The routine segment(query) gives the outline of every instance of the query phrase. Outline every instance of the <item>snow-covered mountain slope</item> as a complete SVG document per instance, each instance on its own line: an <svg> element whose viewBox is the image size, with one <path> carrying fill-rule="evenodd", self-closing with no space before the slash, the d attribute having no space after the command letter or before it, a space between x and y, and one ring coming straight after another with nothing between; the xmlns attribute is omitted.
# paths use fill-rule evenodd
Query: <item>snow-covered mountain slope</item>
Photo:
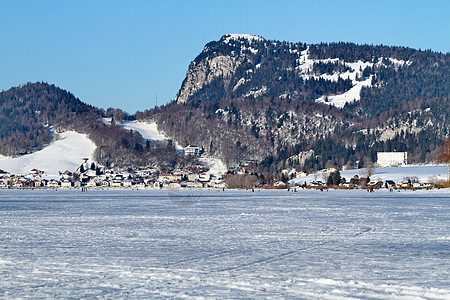
<svg viewBox="0 0 450 300"><path fill-rule="evenodd" d="M164 140L169 138L163 133L159 131L158 131L156 122L149 123L136 121L126 121L122 123L125 129L138 131L142 136L143 138L151 140Z"/></svg>
<svg viewBox="0 0 450 300"><path fill-rule="evenodd" d="M73 131L67 131L57 135L55 140L50 144L39 151L29 154L16 157L10 157L0 156L0 168L14 174L27 174L33 169L43 170L48 176L55 176L67 170L73 172L84 162L84 158L92 159L96 146L86 135L77 133Z"/></svg>
<svg viewBox="0 0 450 300"><path fill-rule="evenodd" d="M226 34L219 41L208 43L200 55L191 63L185 80L177 96L177 103L183 103L192 98L197 99L203 88L211 84L217 92L221 88L217 81L223 81L223 91L219 92L217 96L222 95L234 97L254 97L269 96L295 97L305 92L299 89L299 80L303 80L303 84L307 81L332 82L339 84L338 80L351 80L352 85L344 90L340 87L340 93L333 93L329 90L312 85L314 92L323 91L325 95L317 94L316 102L332 105L342 108L345 104L360 100L360 92L363 87L371 87L373 78L371 73L374 68L397 68L410 65L411 61L394 58L387 56L374 56L370 59L338 58L338 57L319 59L316 52L309 48L316 45L298 44L267 40L261 37L245 34ZM292 81L291 87L280 87L280 81ZM206 93L211 97L211 93L209 89ZM315 94L310 92L309 96ZM296 87L292 91L292 86Z"/></svg>
<svg viewBox="0 0 450 300"><path fill-rule="evenodd" d="M165 140L170 138L164 133L158 130L156 121L149 123L137 121L127 121L123 123L123 127L126 129L136 130L141 134L143 138L150 140ZM201 157L200 161L211 169L207 173L217 175L221 174L225 174L227 172L227 168L223 161L217 158L205 157ZM179 144L175 142L175 146L177 150L184 150L184 148Z"/></svg>
<svg viewBox="0 0 450 300"><path fill-rule="evenodd" d="M156 122L146 123L147 122L133 121L125 121L122 125L125 129L138 131L142 136L144 139L158 141L166 140L170 139L169 137L165 135L165 133L158 130ZM176 142L175 143L175 148L178 150L183 150L183 147Z"/></svg>

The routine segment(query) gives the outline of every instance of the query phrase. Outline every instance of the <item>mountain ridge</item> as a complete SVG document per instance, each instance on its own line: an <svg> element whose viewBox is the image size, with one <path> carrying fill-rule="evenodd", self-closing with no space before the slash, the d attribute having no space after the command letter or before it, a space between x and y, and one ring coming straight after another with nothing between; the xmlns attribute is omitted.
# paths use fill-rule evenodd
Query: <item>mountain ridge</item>
<svg viewBox="0 0 450 300"><path fill-rule="evenodd" d="M411 163L431 162L436 159L443 137L450 135L450 55L402 47L363 45L342 42L314 44L281 42L244 34L223 35L219 40L207 43L202 51L191 63L175 100L170 103L128 116L119 109L102 110L85 104L68 92L44 83L29 84L0 93L0 155L16 155L36 151L52 139L46 126L52 126L56 131L73 130L89 136L96 144L95 159L104 165L129 166L158 165L165 169L175 168L179 163L173 141L158 141L150 143L134 130L126 130L119 125L124 118L157 123L159 129L180 146L195 145L205 149L207 156L221 158L231 169L250 162L256 167L252 171L272 176L287 168L309 171L330 167L360 167L375 162L377 151L407 151ZM115 119L109 125L101 120L106 117Z"/></svg>
<svg viewBox="0 0 450 300"><path fill-rule="evenodd" d="M431 161L436 158L437 149L443 137L449 134L450 55L401 47L377 45L357 45L353 43L329 43L311 44L274 41L248 35L224 35L219 40L207 43L202 51L190 64L185 78L174 102L143 114L142 119L150 118L158 121L158 126L181 144L191 140L211 151L213 155L221 156L231 165L238 165L248 160L260 161L261 170L272 172L290 166L299 168L316 169L331 165L341 167L345 164L362 165L376 161L376 151L409 151L411 162ZM298 164L290 159L314 149L315 153L308 161ZM202 132L190 133L188 128L202 128ZM267 167L274 164L278 167Z"/></svg>

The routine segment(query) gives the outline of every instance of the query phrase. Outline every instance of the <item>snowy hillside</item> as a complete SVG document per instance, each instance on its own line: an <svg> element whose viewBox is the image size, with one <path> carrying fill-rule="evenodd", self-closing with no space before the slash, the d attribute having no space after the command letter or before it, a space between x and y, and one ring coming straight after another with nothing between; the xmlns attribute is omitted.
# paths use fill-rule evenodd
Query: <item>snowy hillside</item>
<svg viewBox="0 0 450 300"><path fill-rule="evenodd" d="M141 134L143 138L151 140L161 140L170 139L164 133L158 130L156 122L149 123L136 121L129 121L123 123L123 127L126 129L136 130ZM227 168L225 164L221 160L217 158L204 157L200 159L201 162L210 168L208 173L217 175L220 174L224 174L227 172ZM177 150L185 150L182 146L175 141L175 146Z"/></svg>
<svg viewBox="0 0 450 300"><path fill-rule="evenodd" d="M135 130L139 132L142 136L145 139L159 141L170 139L165 134L157 129L157 125L156 122L149 123L136 121L127 121L123 123L123 127L126 129L130 130ZM182 150L183 148L179 144L175 142L175 146L177 150Z"/></svg>
<svg viewBox="0 0 450 300"><path fill-rule="evenodd" d="M28 174L33 168L44 171L49 176L56 176L60 172L68 170L72 172L76 170L82 163L84 158L92 159L93 153L96 147L94 143L85 135L77 133L73 131L69 131L58 134L55 141L41 150L33 153L16 157L10 157L0 156L0 168L11 173Z"/></svg>
<svg viewBox="0 0 450 300"><path fill-rule="evenodd" d="M357 80L358 77L362 78L363 71L368 67L383 66L383 58L379 58L378 62L374 63L370 62L364 62L360 60L357 62L347 62L337 58L333 59L311 59L309 56L309 46L308 49L301 52L301 56L298 60L299 64L297 68L300 72L302 78L307 79L323 79L337 82L339 78L352 80L353 87L344 93L336 95L331 95L327 97L323 96L319 97L316 102L332 105L341 108L347 103L351 103L360 100L360 93L362 88L373 86L371 85L373 74L363 80ZM341 64L344 66L349 68L349 70L341 73L336 71L332 74L309 75L314 73L314 65L318 63L332 63ZM408 65L412 62L390 58L387 59L395 68L399 66Z"/></svg>
<svg viewBox="0 0 450 300"><path fill-rule="evenodd" d="M379 181L392 180L397 183L407 178L413 179L417 178L422 183L426 183L435 180L446 180L447 176L447 167L444 165L426 165L424 166L413 166L391 167L379 167L375 169L375 173L370 178L374 181ZM291 183L296 184L308 183L317 180L325 182L329 174L327 173L317 173L291 180ZM360 177L365 175L365 169L354 169L350 170L340 171L341 176L345 178L348 183L356 174Z"/></svg>

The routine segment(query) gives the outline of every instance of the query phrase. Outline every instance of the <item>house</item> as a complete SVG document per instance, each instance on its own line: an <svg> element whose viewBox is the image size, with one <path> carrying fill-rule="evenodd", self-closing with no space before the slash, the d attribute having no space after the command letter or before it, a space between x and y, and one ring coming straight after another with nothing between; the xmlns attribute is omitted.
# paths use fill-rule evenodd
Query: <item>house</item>
<svg viewBox="0 0 450 300"><path fill-rule="evenodd" d="M138 183L134 185L135 188L139 189L143 189L147 186L143 183Z"/></svg>
<svg viewBox="0 0 450 300"><path fill-rule="evenodd" d="M385 182L385 186L386 188L390 188L395 187L396 183L392 180L386 180Z"/></svg>
<svg viewBox="0 0 450 300"><path fill-rule="evenodd" d="M36 187L40 187L44 186L44 183L40 180L35 180L34 183L35 188Z"/></svg>
<svg viewBox="0 0 450 300"><path fill-rule="evenodd" d="M121 187L122 185L122 181L118 180L113 180L110 185L112 187Z"/></svg>
<svg viewBox="0 0 450 300"><path fill-rule="evenodd" d="M182 175L180 174L164 174L160 175L158 180L161 182L178 182L182 180Z"/></svg>
<svg viewBox="0 0 450 300"><path fill-rule="evenodd" d="M218 181L211 182L211 187L216 188L217 188L221 189L226 188L226 182L224 181L220 181L222 180Z"/></svg>
<svg viewBox="0 0 450 300"><path fill-rule="evenodd" d="M69 180L62 180L61 183L61 187L67 188L72 187L72 182Z"/></svg>
<svg viewBox="0 0 450 300"><path fill-rule="evenodd" d="M199 175L194 173L189 173L187 176L188 181L193 182L199 179Z"/></svg>
<svg viewBox="0 0 450 300"><path fill-rule="evenodd" d="M210 174L200 174L198 180L201 182L205 182L210 181L210 178L211 180Z"/></svg>
<svg viewBox="0 0 450 300"><path fill-rule="evenodd" d="M92 180L89 180L86 184L87 187L95 187L97 186L97 182L96 181L91 179Z"/></svg>
<svg viewBox="0 0 450 300"><path fill-rule="evenodd" d="M407 152L378 152L377 155L377 165L382 167L397 166L407 165Z"/></svg>
<svg viewBox="0 0 450 300"><path fill-rule="evenodd" d="M78 180L74 182L74 187L78 188L82 186L82 182Z"/></svg>
<svg viewBox="0 0 450 300"><path fill-rule="evenodd" d="M47 184L47 186L52 188L56 188L60 186L60 182L54 179L51 179Z"/></svg>
<svg viewBox="0 0 450 300"><path fill-rule="evenodd" d="M187 188L203 188L203 184L201 182L195 181L197 182L188 182L186 185Z"/></svg>
<svg viewBox="0 0 450 300"><path fill-rule="evenodd" d="M190 145L189 145L184 149L185 155L194 156L201 156L203 154L204 150L201 148L196 146Z"/></svg>
<svg viewBox="0 0 450 300"><path fill-rule="evenodd" d="M131 187L133 183L131 180L127 179L123 181L122 184L123 187Z"/></svg>
<svg viewBox="0 0 450 300"><path fill-rule="evenodd" d="M105 180L102 180L100 185L103 187L109 187L110 185L109 180L108 182L105 178Z"/></svg>
<svg viewBox="0 0 450 300"><path fill-rule="evenodd" d="M167 187L167 188L172 189L177 189L181 188L181 184L180 184L176 182L172 182L168 184Z"/></svg>

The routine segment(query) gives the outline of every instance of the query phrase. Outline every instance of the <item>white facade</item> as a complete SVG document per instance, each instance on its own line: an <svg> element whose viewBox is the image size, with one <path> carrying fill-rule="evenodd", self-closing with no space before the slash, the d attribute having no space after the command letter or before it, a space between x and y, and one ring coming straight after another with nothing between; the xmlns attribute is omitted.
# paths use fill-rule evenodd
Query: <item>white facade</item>
<svg viewBox="0 0 450 300"><path fill-rule="evenodd" d="M380 167L397 166L407 165L407 152L378 152L377 155L377 165L382 166Z"/></svg>
<svg viewBox="0 0 450 300"><path fill-rule="evenodd" d="M185 151L185 155L196 156L201 156L202 152L202 148L195 146L188 145L184 150Z"/></svg>

